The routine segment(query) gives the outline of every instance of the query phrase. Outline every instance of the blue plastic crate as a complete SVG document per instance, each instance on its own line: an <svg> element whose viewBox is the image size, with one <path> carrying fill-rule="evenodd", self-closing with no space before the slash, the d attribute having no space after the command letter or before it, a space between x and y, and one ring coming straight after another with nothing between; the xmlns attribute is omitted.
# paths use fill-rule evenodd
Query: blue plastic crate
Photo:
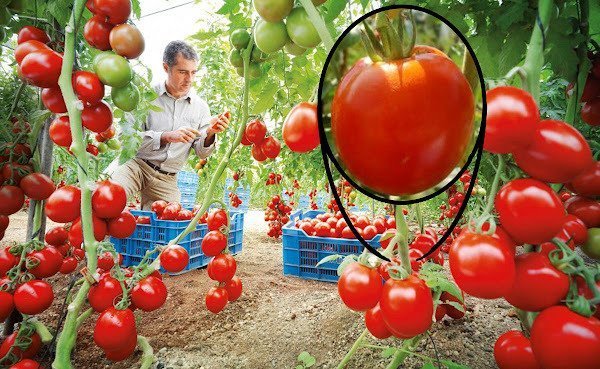
<svg viewBox="0 0 600 369"><path fill-rule="evenodd" d="M199 180L197 173L195 172L180 171L177 175L177 180L178 186L183 185L194 185L197 187Z"/></svg>
<svg viewBox="0 0 600 369"><path fill-rule="evenodd" d="M233 182L232 178L227 178L225 184L223 196L223 201L228 207L229 211L236 211L247 212L249 208L250 198L250 187L243 187L238 181L238 186L235 192L239 198L243 202L237 208L233 207L230 202L229 195L232 191Z"/></svg>
<svg viewBox="0 0 600 369"><path fill-rule="evenodd" d="M198 189L198 185L199 181L198 176L195 172L188 172L182 171L177 174L177 185L179 190L181 194L180 202L183 207L190 207L194 205L196 201L196 196Z"/></svg>
<svg viewBox="0 0 600 369"><path fill-rule="evenodd" d="M130 210L133 215L149 216L151 222L149 225L141 224L137 224L134 233L129 238L121 239L111 237L111 241L115 246L116 250L124 256L124 266L129 266L138 264L142 259L148 250L153 250L156 244L165 245L183 231L189 223L189 221L177 221L161 220L157 218L154 212L148 211ZM201 246L202 239L208 231L206 224L198 224L195 230L191 232L179 242L179 245L185 248L190 257L190 262L186 268L180 274L184 272L202 267L207 265L211 258L206 256L202 253ZM231 225L228 240L229 249L232 254L236 254L242 251L243 231L244 213L240 212L230 212L231 220ZM149 257L150 262L156 258L156 254ZM166 272L161 269L161 272Z"/></svg>
<svg viewBox="0 0 600 369"><path fill-rule="evenodd" d="M359 240L309 236L303 230L296 228L295 224L298 219L309 218L314 218L319 214L325 213L322 211L313 210L304 212L298 210L290 215L290 220L282 229L283 234L282 238L283 242L283 275L295 276L306 279L312 279L331 282L338 282L337 268L343 259L341 259L316 266L319 261L325 257L336 254L341 255L359 254L363 251L363 247ZM376 235L373 239L368 241L374 247L380 247L379 243L380 235Z"/></svg>

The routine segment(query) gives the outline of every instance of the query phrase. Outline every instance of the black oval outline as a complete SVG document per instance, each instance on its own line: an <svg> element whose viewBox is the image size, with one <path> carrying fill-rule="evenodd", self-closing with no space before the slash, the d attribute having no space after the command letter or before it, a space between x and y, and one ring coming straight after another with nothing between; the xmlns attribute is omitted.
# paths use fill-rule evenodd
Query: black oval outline
<svg viewBox="0 0 600 369"><path fill-rule="evenodd" d="M483 141L485 133L487 110L486 95L484 91L485 84L480 64L471 46L464 35L451 23L441 15L428 9L412 5L390 5L373 10L360 17L344 30L335 42L333 47L328 54L322 71L317 94L317 116L319 129L321 150L326 174L331 191L342 215L352 233L361 244L377 257L386 261L391 261L382 255L362 238L352 223L335 188L335 183L329 165L328 159L329 157L340 174L353 185L353 187L369 197L382 202L395 205L406 205L425 201L437 196L451 187L468 168L473 158L477 153L471 181L462 204L456 216L444 234L427 253L417 260L420 260L430 255L441 246L450 235L460 220L466 208L472 192L478 172L483 152ZM455 32L467 48L472 57L477 70L482 94L482 112L479 133L474 146L465 164L455 177L444 186L436 191L419 199L401 201L382 198L365 190L348 177L334 157L326 137L323 123L321 98L325 75L328 66L334 53L342 39L359 23L366 18L381 11L398 8L403 9L412 9L424 12L441 20Z"/></svg>

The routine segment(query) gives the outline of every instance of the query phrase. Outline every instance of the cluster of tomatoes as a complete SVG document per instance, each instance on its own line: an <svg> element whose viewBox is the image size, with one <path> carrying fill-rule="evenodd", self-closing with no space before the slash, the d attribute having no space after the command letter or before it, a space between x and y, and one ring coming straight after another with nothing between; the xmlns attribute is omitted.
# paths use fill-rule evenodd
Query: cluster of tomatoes
<svg viewBox="0 0 600 369"><path fill-rule="evenodd" d="M352 207L356 205L355 202L357 196L357 192L353 188L349 182L341 178L336 187L337 194L342 198L343 204L347 207ZM337 212L339 209L339 205L336 203L335 198L332 197L330 201L327 205L327 208L332 212ZM326 190L329 191L329 187L327 185Z"/></svg>
<svg viewBox="0 0 600 369"><path fill-rule="evenodd" d="M312 210L316 210L319 208L317 202L316 203L317 193L318 193L317 189L314 189L310 191L308 195L309 197L309 206ZM332 208L329 210L333 210L333 206Z"/></svg>
<svg viewBox="0 0 600 369"><path fill-rule="evenodd" d="M600 53L592 54L588 54L592 63L592 67L588 75L582 92L581 101L583 104L580 114L583 121L592 126L600 126ZM571 83L567 86L566 93L569 98L573 92L574 83Z"/></svg>
<svg viewBox="0 0 600 369"><path fill-rule="evenodd" d="M296 227L302 230L309 236L340 238L352 239L356 238L348 226L340 211L334 213L327 213L319 214L314 218L304 218L296 222ZM372 219L365 215L359 215L349 214L350 219L360 235L366 240L370 240L378 234L383 234L386 230L395 228L394 217L386 218L382 216L378 216Z"/></svg>
<svg viewBox="0 0 600 369"><path fill-rule="evenodd" d="M212 287L207 293L205 297L205 303L208 310L215 314L223 310L228 302L232 302L236 300L241 296L242 290L242 283L240 278L234 275L237 269L237 264L235 260L228 250L227 245L227 234L229 230L229 218L227 213L222 209L216 209L208 213L206 221L209 232L204 237L202 241L202 250L205 255L213 257L207 267L207 273L210 278L218 283L217 287Z"/></svg>
<svg viewBox="0 0 600 369"><path fill-rule="evenodd" d="M409 254L411 261L412 269L418 271L420 267L425 261L430 260L440 265L444 265L444 259L441 248L436 249L436 250L424 260L416 261L426 254L435 244L438 240L437 234L433 228L427 227L424 233L418 232L413 240L409 245ZM380 243L382 248L386 249L389 245L391 239L396 233L395 225L394 227L387 229L383 234ZM395 257L392 260L391 265L400 265L400 260ZM395 220L391 216L387 221L387 226L392 225ZM386 262L385 261L381 265L387 269Z"/></svg>
<svg viewBox="0 0 600 369"><path fill-rule="evenodd" d="M268 178L265 183L267 187L268 186L273 185L278 185L281 183L282 179L282 175L278 173L271 172L268 174Z"/></svg>
<svg viewBox="0 0 600 369"><path fill-rule="evenodd" d="M246 126L241 142L244 146L248 146L252 145L251 152L252 157L258 162L262 162L268 159L275 159L279 154L281 150L281 143L273 136L266 137L267 129L266 125L258 119L256 119L249 122Z"/></svg>
<svg viewBox="0 0 600 369"><path fill-rule="evenodd" d="M163 200L158 200L153 202L151 206L151 210L155 213L158 219L163 220L190 221L194 217L197 211L197 208L190 210L183 208L180 203L176 202L172 202L168 203Z"/></svg>
<svg viewBox="0 0 600 369"><path fill-rule="evenodd" d="M268 222L269 229L267 233L269 237L277 238L282 235L282 227L289 221L292 207L285 203L287 202L278 195L274 195L267 204L267 208L265 212L264 220Z"/></svg>
<svg viewBox="0 0 600 369"><path fill-rule="evenodd" d="M202 175L204 167L205 167L208 161L208 160L204 158L205 159L199 159L197 163L194 164L194 168L199 176Z"/></svg>
<svg viewBox="0 0 600 369"><path fill-rule="evenodd" d="M439 206L439 208L442 212L439 218L440 222L446 219L451 219L455 218L464 201L467 187L472 178L470 172L466 171L459 179L462 184L463 191L458 189L456 185L453 185L446 191L448 196L448 204L444 203Z"/></svg>
<svg viewBox="0 0 600 369"><path fill-rule="evenodd" d="M567 261L558 261L569 248L574 249L577 245L593 257L600 257L594 250L599 250L600 204L596 199L600 194L600 165L593 159L589 144L576 128L564 122L553 120L540 120L537 104L528 92L512 87L499 87L487 91L488 114L484 145L486 151L498 154L511 153L516 163L528 177L510 180L501 187L494 199L494 205L499 224L485 223L480 232L466 226L454 241L449 252L450 270L458 286L466 293L484 299L503 298L522 311L539 313L531 325L529 338L519 332L508 332L499 338L495 348L495 357L500 368L527 367L557 368L568 362L570 367L600 367L600 358L597 354L600 343L600 321L569 309L563 302L589 298L592 294L591 287L585 282L576 280L585 277L580 268L570 268ZM564 193L560 196L546 183L562 183L578 195ZM600 276L591 271L597 286ZM557 250L561 241L566 245L563 251ZM518 252L519 245L525 245L525 252Z"/></svg>
<svg viewBox="0 0 600 369"><path fill-rule="evenodd" d="M238 208L242 203L243 202L235 192L235 189L237 189L237 184L240 179L243 175L244 174L239 172L235 172L233 175L233 181L234 181L231 188L232 188L234 192L229 192L230 205L235 208Z"/></svg>

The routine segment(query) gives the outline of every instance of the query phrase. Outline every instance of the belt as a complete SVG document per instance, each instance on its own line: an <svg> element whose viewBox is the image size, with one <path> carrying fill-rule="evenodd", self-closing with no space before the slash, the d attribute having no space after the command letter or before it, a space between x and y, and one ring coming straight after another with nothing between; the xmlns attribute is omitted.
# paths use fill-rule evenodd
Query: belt
<svg viewBox="0 0 600 369"><path fill-rule="evenodd" d="M144 159L142 159L143 161L144 162L153 169L157 171L162 174L171 175L169 176L174 176L178 173L173 173L165 171L161 169L160 168L149 161Z"/></svg>

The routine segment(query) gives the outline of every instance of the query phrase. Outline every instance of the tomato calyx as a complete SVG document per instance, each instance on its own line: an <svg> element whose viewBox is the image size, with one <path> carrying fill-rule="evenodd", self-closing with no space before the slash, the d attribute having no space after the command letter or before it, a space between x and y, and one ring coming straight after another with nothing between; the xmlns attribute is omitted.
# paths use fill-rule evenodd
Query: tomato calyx
<svg viewBox="0 0 600 369"><path fill-rule="evenodd" d="M372 61L387 61L403 59L410 56L415 45L416 37L416 27L412 11L401 11L400 16L394 17L388 12L379 12L375 18L375 30L372 29L368 22L363 22L364 28L361 33L362 39L368 54ZM405 18L409 20L410 26L405 22ZM410 34L410 38L406 40L406 34Z"/></svg>

